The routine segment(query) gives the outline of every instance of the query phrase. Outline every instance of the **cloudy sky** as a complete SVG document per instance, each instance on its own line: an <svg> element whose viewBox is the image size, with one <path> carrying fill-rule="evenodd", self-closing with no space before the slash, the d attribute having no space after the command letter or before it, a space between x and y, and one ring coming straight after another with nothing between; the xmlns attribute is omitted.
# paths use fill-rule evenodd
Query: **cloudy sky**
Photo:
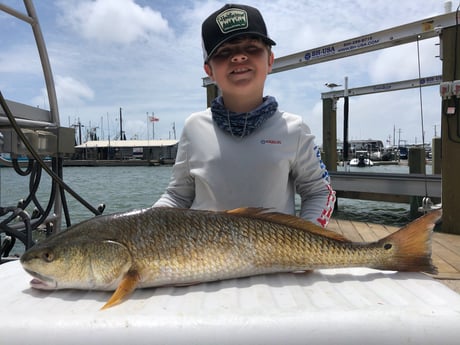
<svg viewBox="0 0 460 345"><path fill-rule="evenodd" d="M202 20L226 2L206 0L177 1L165 0L51 0L34 2L48 50L56 86L61 125L70 126L80 121L85 130L95 126L101 139L114 138L119 128L119 109L122 108L123 124L127 138L147 139L152 137L152 124L147 122L147 114L153 114L161 120L155 123L155 138L171 139L174 123L178 139L185 119L190 113L206 108L206 92L202 85L203 69L200 32ZM264 16L270 35L278 44L274 48L275 58L353 38L444 13L444 0L350 0L258 1L246 0L246 4L258 7ZM321 93L329 91L324 85L327 81L342 84L347 75L350 88L410 79L418 78L418 58L416 42L405 45L274 74L267 78L265 93L276 97L281 109L299 114L317 136L317 143L322 144L322 112ZM392 140L396 128L396 139L420 143L422 137L421 116L422 112L425 131L425 141L430 142L433 135L440 132L440 98L437 86L422 88L422 104L417 89L350 98L350 139L368 139ZM0 89L5 98L49 109L40 65L30 26L0 11ZM420 41L421 76L441 75L438 38ZM24 12L23 2L19 0L0 0L3 4ZM343 101L338 102L338 137L342 138ZM459 4L453 0L454 11Z"/></svg>

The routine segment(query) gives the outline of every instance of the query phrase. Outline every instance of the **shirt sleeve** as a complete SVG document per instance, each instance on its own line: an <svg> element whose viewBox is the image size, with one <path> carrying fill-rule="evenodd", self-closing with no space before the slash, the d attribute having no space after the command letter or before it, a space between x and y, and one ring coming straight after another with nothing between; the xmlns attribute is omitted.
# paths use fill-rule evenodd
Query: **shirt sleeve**
<svg viewBox="0 0 460 345"><path fill-rule="evenodd" d="M153 207L167 207L190 208L195 197L195 184L193 176L191 176L189 167L187 150L189 143L185 128L179 141L175 163L172 169L172 172L169 184L165 192L153 205Z"/></svg>
<svg viewBox="0 0 460 345"><path fill-rule="evenodd" d="M300 195L301 201L300 217L318 224L323 227L326 227L333 212L335 201L335 193L331 187L330 178L325 165L321 159L321 154L319 148L314 141L315 137L312 135L308 126L302 122L300 126L300 131L299 140L296 158L292 168L292 174L295 182L296 192Z"/></svg>

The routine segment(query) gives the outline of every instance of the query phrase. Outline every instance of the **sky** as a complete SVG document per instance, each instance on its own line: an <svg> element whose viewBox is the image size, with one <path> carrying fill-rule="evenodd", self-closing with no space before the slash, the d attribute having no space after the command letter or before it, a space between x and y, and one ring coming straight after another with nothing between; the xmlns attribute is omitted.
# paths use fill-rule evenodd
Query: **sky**
<svg viewBox="0 0 460 345"><path fill-rule="evenodd" d="M204 75L201 43L201 24L208 15L223 6L226 2L206 0L154 0L51 0L34 2L50 59L57 95L61 126L67 127L82 124L83 142L92 127L100 139L114 139L119 132L119 115L122 108L122 123L127 139L151 139L153 128L155 139L179 139L185 119L192 113L206 109L206 90L202 85ZM245 4L258 7L265 19L270 37L278 44L272 48L277 58L409 23L444 13L444 0L360 0L256 1L246 0ZM300 115L316 136L317 143L322 145L322 108L321 93L330 91L324 84L331 82L343 85L345 76L351 88L418 78L419 74L423 77L442 74L442 63L439 58L439 38L420 40L419 48L413 43L268 75L264 92L277 98L279 109ZM438 85L417 89L351 97L349 114L349 139L381 139L385 144L402 141L408 144L430 142L432 137L440 134L441 102ZM5 98L49 110L44 79L30 25L0 11L0 90ZM343 99L337 103L337 137L343 139ZM18 0L0 0L3 4L25 13L23 2ZM158 117L158 122L148 122L148 115ZM452 1L453 11L459 5Z"/></svg>

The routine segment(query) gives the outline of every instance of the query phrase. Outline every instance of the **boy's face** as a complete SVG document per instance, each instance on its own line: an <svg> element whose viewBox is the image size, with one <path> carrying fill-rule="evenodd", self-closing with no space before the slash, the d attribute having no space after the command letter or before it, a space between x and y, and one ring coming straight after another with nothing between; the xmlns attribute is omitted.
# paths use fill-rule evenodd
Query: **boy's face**
<svg viewBox="0 0 460 345"><path fill-rule="evenodd" d="M240 37L223 44L217 50L211 57L204 67L206 72L211 79L215 81L224 94L244 95L246 96L250 93L263 93L263 88L267 74L271 72L274 56L270 48L261 39L246 37Z"/></svg>

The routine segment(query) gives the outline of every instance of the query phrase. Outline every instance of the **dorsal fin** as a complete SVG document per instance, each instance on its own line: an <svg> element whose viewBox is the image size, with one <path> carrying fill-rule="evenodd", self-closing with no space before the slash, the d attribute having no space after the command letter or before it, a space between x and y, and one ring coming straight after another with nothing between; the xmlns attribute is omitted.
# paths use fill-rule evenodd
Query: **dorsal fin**
<svg viewBox="0 0 460 345"><path fill-rule="evenodd" d="M225 213L230 214L269 221L275 223L288 226L315 234L333 239L338 241L347 242L352 242L340 234L323 228L311 222L298 217L277 212L270 211L270 209L264 208L246 207L248 208L238 208L225 211Z"/></svg>

